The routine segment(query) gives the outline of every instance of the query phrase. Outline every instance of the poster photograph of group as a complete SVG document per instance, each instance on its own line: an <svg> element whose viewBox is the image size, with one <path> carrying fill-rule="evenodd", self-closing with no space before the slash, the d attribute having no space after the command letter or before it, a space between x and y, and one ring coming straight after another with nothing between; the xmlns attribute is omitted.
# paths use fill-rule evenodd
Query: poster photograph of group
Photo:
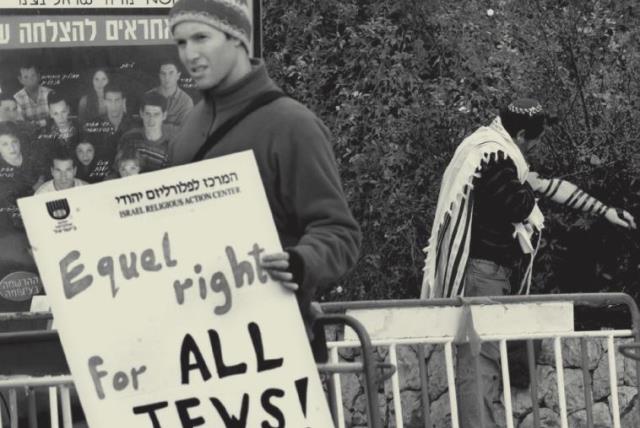
<svg viewBox="0 0 640 428"><path fill-rule="evenodd" d="M16 203L19 198L33 194L116 179L128 175L160 169L166 165L168 142L198 98L190 77L184 72L169 34L166 16L169 5L145 0L99 1L7 0L0 4L0 117L0 311L28 310L31 296L44 293Z"/></svg>

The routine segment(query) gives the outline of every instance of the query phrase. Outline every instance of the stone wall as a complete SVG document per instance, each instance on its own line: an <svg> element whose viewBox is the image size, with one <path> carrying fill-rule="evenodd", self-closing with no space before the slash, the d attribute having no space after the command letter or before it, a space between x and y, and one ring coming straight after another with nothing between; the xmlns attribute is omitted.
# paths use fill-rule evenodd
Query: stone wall
<svg viewBox="0 0 640 428"><path fill-rule="evenodd" d="M587 339L588 367L591 378L590 394L593 400L593 418L595 428L607 428L613 426L612 420L607 345L604 339ZM408 428L424 428L417 351L415 346L400 346L398 350L398 365L404 426ZM580 343L578 339L564 339L563 352L566 399L569 418L569 428L586 427L586 416L583 377L581 366ZM538 398L542 428L560 427L555 360L552 340L544 340L542 350L537 359ZM425 345L428 375L428 387L432 425L436 428L446 428L451 426L443 346ZM619 404L622 427L635 428L640 427L640 411L635 398L638 392L635 362L615 353ZM347 428L363 428L367 426L366 405L363 382L360 375L342 375L341 379ZM514 426L518 428L533 427L532 403L529 390L512 388ZM379 391L378 398L385 427L395 427L390 379ZM357 352L342 349L341 355L344 360L351 361L358 358ZM380 348L376 350L378 361L388 361L388 350ZM499 412L504 415L502 407Z"/></svg>

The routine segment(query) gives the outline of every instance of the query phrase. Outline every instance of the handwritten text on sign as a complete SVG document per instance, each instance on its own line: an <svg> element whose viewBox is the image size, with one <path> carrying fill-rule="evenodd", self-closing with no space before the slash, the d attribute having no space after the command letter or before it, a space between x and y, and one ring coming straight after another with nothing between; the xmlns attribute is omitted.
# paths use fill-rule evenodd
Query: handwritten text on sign
<svg viewBox="0 0 640 428"><path fill-rule="evenodd" d="M294 296L270 279L258 262L263 254L281 251L252 153L245 153L106 183L20 200L20 207L48 293L67 359L91 426L184 427L211 426L240 427L328 427L332 424ZM55 199L64 201L69 214L59 221L48 215L45 205ZM217 181L211 177L227 175L234 179ZM122 215L125 208L137 214ZM163 208L145 209L155 204ZM140 198L125 197L140 194Z"/></svg>

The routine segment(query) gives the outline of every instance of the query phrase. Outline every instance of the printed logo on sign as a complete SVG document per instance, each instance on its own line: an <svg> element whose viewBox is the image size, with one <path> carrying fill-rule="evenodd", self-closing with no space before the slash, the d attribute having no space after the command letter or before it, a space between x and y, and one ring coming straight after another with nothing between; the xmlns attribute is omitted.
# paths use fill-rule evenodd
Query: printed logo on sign
<svg viewBox="0 0 640 428"><path fill-rule="evenodd" d="M46 203L47 209L50 217L56 220L64 220L69 216L70 212L70 208L67 199L61 199L59 200L51 201Z"/></svg>
<svg viewBox="0 0 640 428"><path fill-rule="evenodd" d="M68 200L66 199L61 199L47 202L46 205L49 216L56 221L54 229L54 233L62 233L77 230L76 226L70 220L71 210Z"/></svg>

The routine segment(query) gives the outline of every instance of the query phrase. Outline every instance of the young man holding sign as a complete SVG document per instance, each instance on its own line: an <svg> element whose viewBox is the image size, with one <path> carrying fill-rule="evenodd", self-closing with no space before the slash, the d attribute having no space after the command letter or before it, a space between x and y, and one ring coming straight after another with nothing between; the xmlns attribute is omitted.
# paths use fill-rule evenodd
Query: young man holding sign
<svg viewBox="0 0 640 428"><path fill-rule="evenodd" d="M179 165L247 150L253 150L284 252L262 257L262 265L274 279L296 292L303 317L308 321L312 318L310 303L319 289L338 279L353 266L358 255L361 238L360 230L349 209L342 188L328 130L319 118L306 107L283 94L269 77L263 60L249 58L249 49L252 27L248 2L239 0L179 0L169 14L169 24L182 62L202 93L202 99L194 108L171 145L170 156L172 165Z"/></svg>

